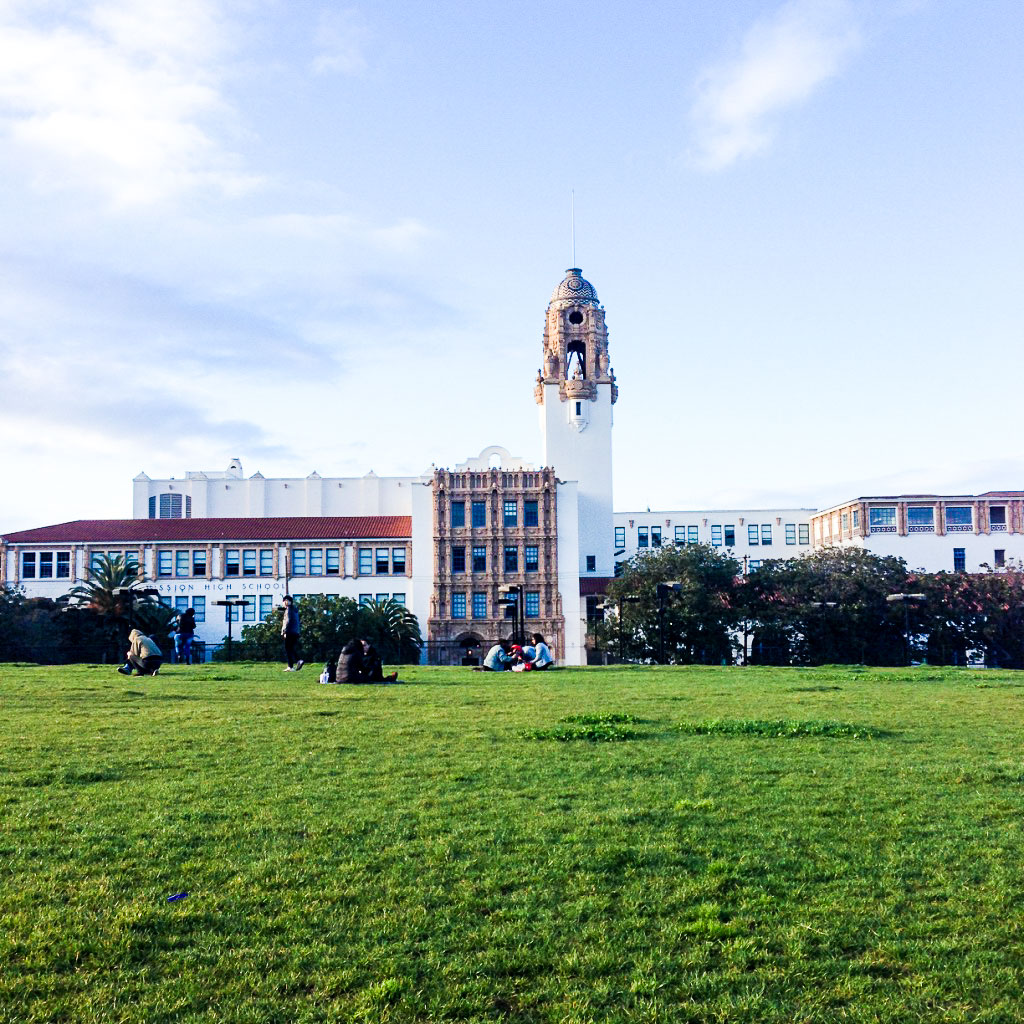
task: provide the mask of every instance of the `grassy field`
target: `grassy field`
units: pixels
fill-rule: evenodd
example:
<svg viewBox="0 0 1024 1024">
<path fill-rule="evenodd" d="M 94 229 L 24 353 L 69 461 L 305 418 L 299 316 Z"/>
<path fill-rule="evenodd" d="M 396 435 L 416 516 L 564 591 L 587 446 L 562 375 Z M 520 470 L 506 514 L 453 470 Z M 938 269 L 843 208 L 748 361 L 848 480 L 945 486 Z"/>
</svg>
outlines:
<svg viewBox="0 0 1024 1024">
<path fill-rule="evenodd" d="M 168 668 L 155 680 L 119 677 L 110 667 L 0 667 L 0 1022 L 14 1022 L 641 1021 L 1020 1021 L 1024 1015 L 1024 816 L 1024 674 L 965 670 L 637 668 L 494 676 L 453 669 L 407 669 L 407 686 L 319 687 L 313 670 L 287 676 L 275 665 Z"/>
</svg>

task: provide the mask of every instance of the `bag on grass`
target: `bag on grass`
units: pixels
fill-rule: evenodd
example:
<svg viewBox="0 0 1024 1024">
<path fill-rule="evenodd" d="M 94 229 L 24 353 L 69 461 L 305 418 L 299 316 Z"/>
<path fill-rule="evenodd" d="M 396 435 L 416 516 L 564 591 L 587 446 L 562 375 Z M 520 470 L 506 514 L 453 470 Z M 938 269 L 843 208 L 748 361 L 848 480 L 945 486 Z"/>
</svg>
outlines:
<svg viewBox="0 0 1024 1024">
<path fill-rule="evenodd" d="M 336 682 L 336 663 L 333 661 L 328 661 L 325 665 L 319 680 L 321 684 L 330 684 Z"/>
</svg>

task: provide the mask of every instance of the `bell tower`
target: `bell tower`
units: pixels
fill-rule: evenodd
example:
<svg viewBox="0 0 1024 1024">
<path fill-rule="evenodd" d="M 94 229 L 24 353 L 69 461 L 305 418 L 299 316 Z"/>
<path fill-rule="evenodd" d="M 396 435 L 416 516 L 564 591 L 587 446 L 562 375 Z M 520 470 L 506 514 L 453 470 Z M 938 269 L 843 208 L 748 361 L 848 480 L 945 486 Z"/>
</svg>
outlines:
<svg viewBox="0 0 1024 1024">
<path fill-rule="evenodd" d="M 610 362 L 605 312 L 592 285 L 582 277 L 580 268 L 570 268 L 555 290 L 547 307 L 543 340 L 543 363 L 536 380 L 535 398 L 540 408 L 543 465 L 553 467 L 559 479 L 578 481 L 579 537 L 579 570 L 581 578 L 614 575 L 612 496 L 612 407 L 619 394 Z"/>
</svg>

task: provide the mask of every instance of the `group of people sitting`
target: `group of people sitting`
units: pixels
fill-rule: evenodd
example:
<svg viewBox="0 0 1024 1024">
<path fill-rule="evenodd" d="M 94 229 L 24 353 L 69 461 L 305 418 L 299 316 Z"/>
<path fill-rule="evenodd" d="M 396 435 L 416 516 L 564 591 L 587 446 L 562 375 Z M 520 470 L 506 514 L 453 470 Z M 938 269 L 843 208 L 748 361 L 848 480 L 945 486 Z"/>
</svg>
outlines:
<svg viewBox="0 0 1024 1024">
<path fill-rule="evenodd" d="M 491 647 L 478 671 L 525 671 L 546 670 L 555 664 L 549 647 L 540 633 L 532 634 L 533 644 L 523 646 L 511 643 L 503 640 Z"/>
<path fill-rule="evenodd" d="M 354 639 L 347 642 L 342 649 L 335 665 L 330 662 L 326 665 L 320 679 L 321 683 L 394 683 L 398 681 L 397 671 L 385 676 L 380 656 L 372 644 L 365 640 Z"/>
</svg>

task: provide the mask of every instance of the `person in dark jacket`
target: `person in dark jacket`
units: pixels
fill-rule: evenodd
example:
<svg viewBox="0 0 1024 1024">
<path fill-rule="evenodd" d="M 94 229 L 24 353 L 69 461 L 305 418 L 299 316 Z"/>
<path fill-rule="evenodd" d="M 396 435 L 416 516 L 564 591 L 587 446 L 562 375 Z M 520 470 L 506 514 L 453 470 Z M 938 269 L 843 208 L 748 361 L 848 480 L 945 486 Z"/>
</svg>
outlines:
<svg viewBox="0 0 1024 1024">
<path fill-rule="evenodd" d="M 283 611 L 281 633 L 284 643 L 287 666 L 286 671 L 299 671 L 305 663 L 299 656 L 299 648 L 300 626 L 299 616 L 292 597 L 286 594 L 283 599 Z"/>
<path fill-rule="evenodd" d="M 362 642 L 354 639 L 347 642 L 342 650 L 337 663 L 336 678 L 337 683 L 350 683 L 355 684 L 363 682 L 364 663 Z"/>
<path fill-rule="evenodd" d="M 381 658 L 375 648 L 368 641 L 362 640 L 363 656 L 363 667 L 362 674 L 364 682 L 379 683 L 397 681 L 398 675 L 396 671 L 385 678 L 383 674 Z"/>
<path fill-rule="evenodd" d="M 176 653 L 178 661 L 187 664 L 191 662 L 191 650 L 195 632 L 196 622 L 194 609 L 190 607 L 180 613 L 178 620 Z"/>
</svg>

